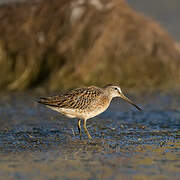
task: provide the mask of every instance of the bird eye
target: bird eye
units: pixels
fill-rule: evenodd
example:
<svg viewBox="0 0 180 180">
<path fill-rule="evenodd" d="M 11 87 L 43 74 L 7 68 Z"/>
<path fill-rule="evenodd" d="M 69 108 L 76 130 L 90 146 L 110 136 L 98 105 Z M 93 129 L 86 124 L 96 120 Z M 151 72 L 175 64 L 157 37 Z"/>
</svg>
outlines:
<svg viewBox="0 0 180 180">
<path fill-rule="evenodd" d="M 115 87 L 114 89 L 118 91 L 118 88 Z"/>
</svg>

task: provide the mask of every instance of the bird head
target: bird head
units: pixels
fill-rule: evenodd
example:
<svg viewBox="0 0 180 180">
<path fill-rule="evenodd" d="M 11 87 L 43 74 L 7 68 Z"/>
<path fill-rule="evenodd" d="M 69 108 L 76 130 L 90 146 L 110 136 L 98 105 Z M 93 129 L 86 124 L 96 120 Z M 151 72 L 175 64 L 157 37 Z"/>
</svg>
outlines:
<svg viewBox="0 0 180 180">
<path fill-rule="evenodd" d="M 120 86 L 114 85 L 108 85 L 104 87 L 108 93 L 109 94 L 110 94 L 112 98 L 117 97 L 119 97 L 126 101 L 134 106 L 140 111 L 143 110 L 139 107 L 132 101 L 123 94 L 121 89 Z"/>
</svg>

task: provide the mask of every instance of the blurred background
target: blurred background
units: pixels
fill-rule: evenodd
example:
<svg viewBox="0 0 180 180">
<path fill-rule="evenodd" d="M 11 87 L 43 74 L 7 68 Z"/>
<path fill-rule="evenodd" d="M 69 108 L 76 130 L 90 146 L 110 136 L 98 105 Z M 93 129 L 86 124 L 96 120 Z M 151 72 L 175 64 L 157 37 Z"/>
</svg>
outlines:
<svg viewBox="0 0 180 180">
<path fill-rule="evenodd" d="M 132 180 L 170 180 L 180 180 L 180 96 L 179 92 L 180 84 L 180 1 L 176 0 L 69 0 L 0 0 L 0 179 L 15 180 L 29 180 L 36 179 L 40 180 L 75 179 Z M 77 126 L 77 119 L 69 119 L 37 103 L 40 96 L 48 96 L 64 89 L 90 85 L 103 86 L 110 83 L 119 83 L 127 96 L 144 110 L 140 112 L 120 99 L 114 99 L 107 111 L 98 116 L 88 120 L 87 125 L 90 133 L 94 139 L 90 142 L 84 135 L 80 141 Z"/>
<path fill-rule="evenodd" d="M 172 36 L 173 37 L 175 41 L 180 41 L 180 25 L 178 22 L 178 20 L 180 16 L 180 10 L 179 12 L 180 6 L 180 1 L 176 0 L 168 1 L 170 0 L 159 0 L 157 1 L 153 0 L 149 1 L 137 0 L 127 0 L 127 1 L 131 7 L 132 7 L 139 12 L 143 13 L 145 15 L 150 17 L 154 20 L 158 22 L 164 29 L 169 32 L 170 36 Z"/>
<path fill-rule="evenodd" d="M 178 23 L 180 15 L 179 7 L 180 3 L 178 0 L 167 1 L 169 0 L 150 1 L 146 2 L 142 0 L 117 0 L 113 1 L 99 0 L 72 0 L 66 1 L 52 0 L 1 0 L 0 15 L 0 90 L 44 89 L 50 91 L 55 91 L 63 88 L 67 88 L 93 84 L 98 85 L 102 85 L 114 82 L 119 83 L 126 88 L 131 88 L 140 90 L 145 89 L 166 89 L 170 87 L 178 88 L 179 80 L 180 76 L 179 71 L 180 47 L 180 24 Z"/>
</svg>

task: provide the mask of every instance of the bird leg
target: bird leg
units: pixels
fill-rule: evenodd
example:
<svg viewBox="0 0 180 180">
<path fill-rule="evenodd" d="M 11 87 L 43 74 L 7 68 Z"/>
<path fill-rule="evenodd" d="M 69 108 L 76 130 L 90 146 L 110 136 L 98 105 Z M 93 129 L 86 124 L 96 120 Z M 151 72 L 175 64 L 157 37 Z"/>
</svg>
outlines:
<svg viewBox="0 0 180 180">
<path fill-rule="evenodd" d="M 78 129 L 80 137 L 81 140 L 81 134 L 82 136 L 81 129 L 81 120 L 78 120 Z"/>
<path fill-rule="evenodd" d="M 91 139 L 92 139 L 91 135 L 90 135 L 86 126 L 86 120 L 84 120 L 83 123 L 83 125 L 85 132 L 90 140 Z"/>
</svg>

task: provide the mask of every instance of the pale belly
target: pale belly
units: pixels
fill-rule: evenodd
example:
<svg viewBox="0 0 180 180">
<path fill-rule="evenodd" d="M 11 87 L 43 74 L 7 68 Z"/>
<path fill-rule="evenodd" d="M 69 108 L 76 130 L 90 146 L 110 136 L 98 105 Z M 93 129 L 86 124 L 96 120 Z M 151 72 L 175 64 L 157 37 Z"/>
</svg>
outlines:
<svg viewBox="0 0 180 180">
<path fill-rule="evenodd" d="M 100 107 L 90 112 L 86 112 L 85 115 L 85 119 L 93 118 L 94 117 L 102 113 L 107 109 L 109 105 L 107 106 L 103 107 L 105 106 L 101 107 Z"/>
</svg>

